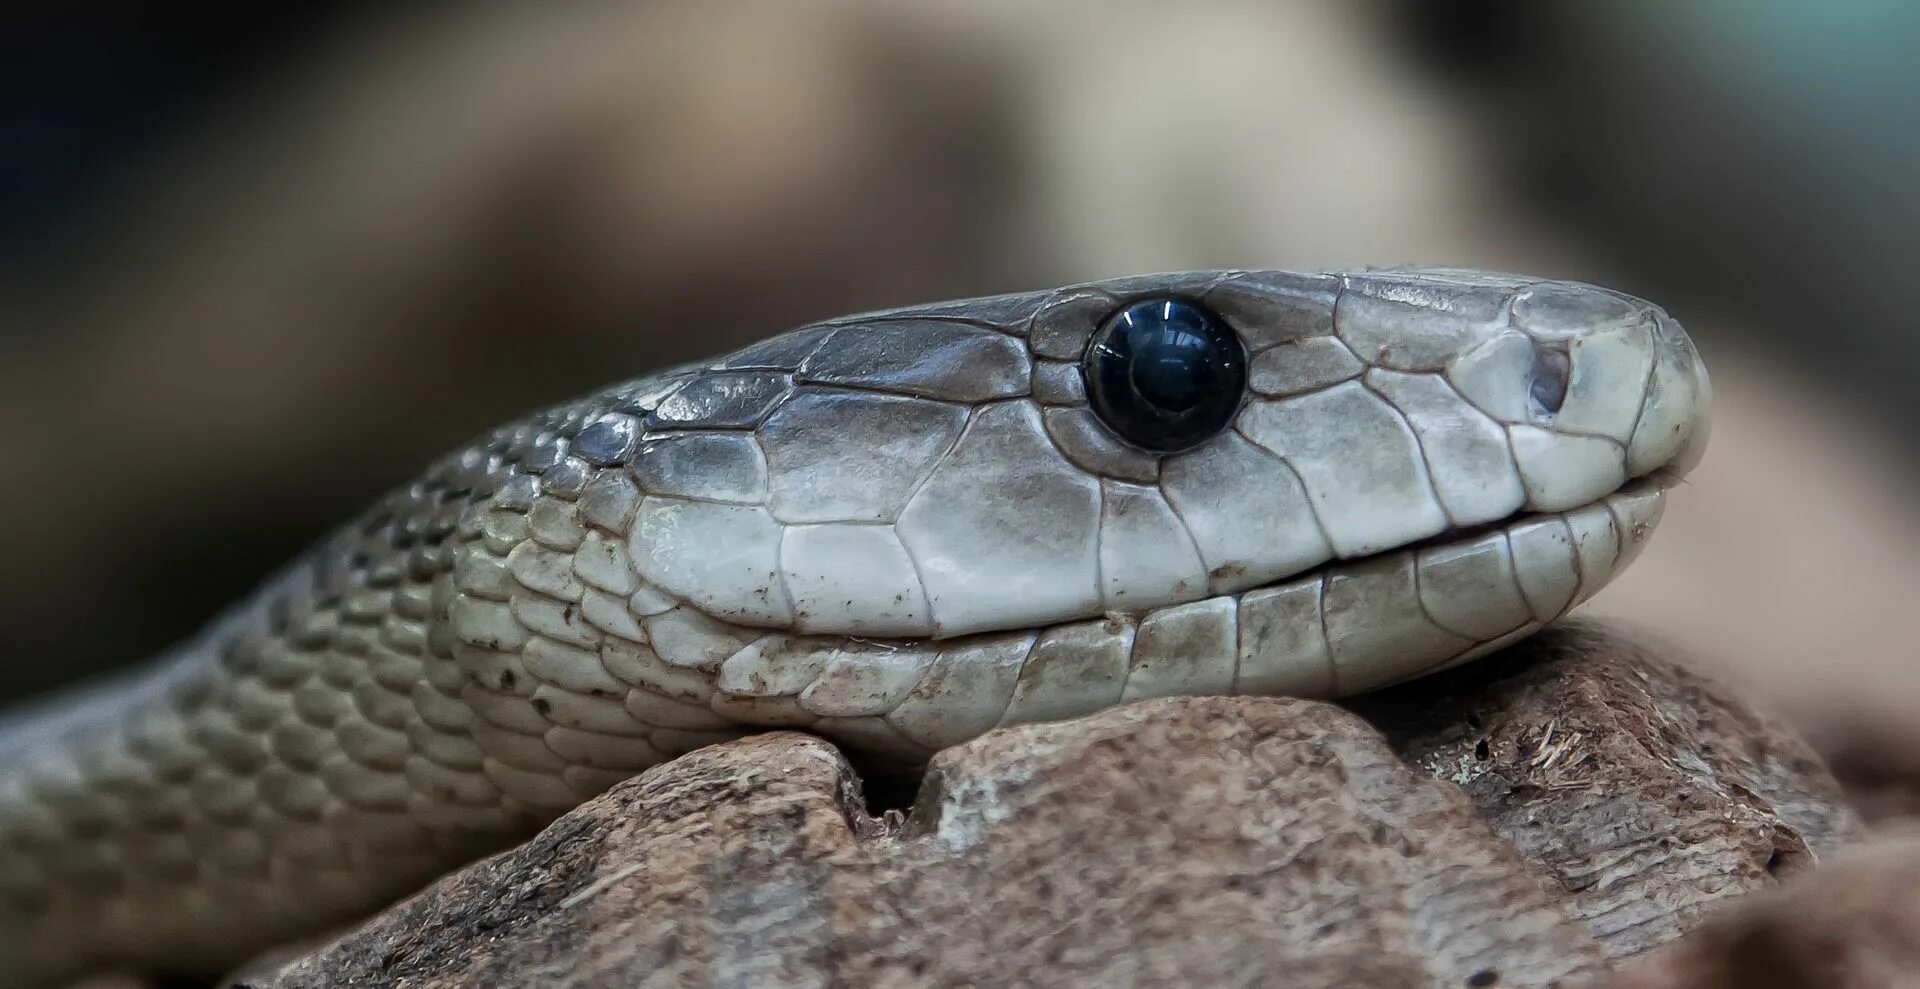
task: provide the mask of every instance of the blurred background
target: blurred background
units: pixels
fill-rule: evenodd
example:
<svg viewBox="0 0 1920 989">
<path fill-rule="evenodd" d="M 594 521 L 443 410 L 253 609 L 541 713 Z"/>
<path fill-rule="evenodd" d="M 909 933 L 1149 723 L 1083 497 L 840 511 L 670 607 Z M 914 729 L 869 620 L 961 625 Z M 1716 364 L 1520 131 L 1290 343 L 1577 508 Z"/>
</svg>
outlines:
<svg viewBox="0 0 1920 989">
<path fill-rule="evenodd" d="M 1920 5 L 1886 2 L 1414 0 L 1181 4 L 742 0 L 731 4 L 122 6 L 113 18 L 54 6 L 12 16 L 0 53 L 0 487 L 8 553 L 0 571 L 0 634 L 8 691 L 39 690 L 164 648 L 435 454 L 537 405 L 830 314 L 1150 270 L 1425 261 L 1599 281 L 1662 302 L 1694 331 L 1716 378 L 1719 420 L 1710 454 L 1637 569 L 1595 603 L 1747 682 L 1817 731 L 1843 739 L 1919 730 L 1920 528 L 1914 524 L 1920 238 Z"/>
</svg>

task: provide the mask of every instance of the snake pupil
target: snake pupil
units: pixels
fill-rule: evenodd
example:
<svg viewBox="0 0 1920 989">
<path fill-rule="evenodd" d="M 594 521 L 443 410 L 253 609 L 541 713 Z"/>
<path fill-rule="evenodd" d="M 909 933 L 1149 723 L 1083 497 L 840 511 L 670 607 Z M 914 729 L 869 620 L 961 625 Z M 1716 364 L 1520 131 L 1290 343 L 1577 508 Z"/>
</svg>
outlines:
<svg viewBox="0 0 1920 989">
<path fill-rule="evenodd" d="M 1082 365 L 1090 405 L 1101 420 L 1119 436 L 1138 447 L 1164 452 L 1188 448 L 1221 431 L 1239 406 L 1246 380 L 1246 353 L 1238 337 L 1211 312 L 1186 300 L 1163 298 L 1134 302 L 1109 317 L 1095 334 Z"/>
</svg>

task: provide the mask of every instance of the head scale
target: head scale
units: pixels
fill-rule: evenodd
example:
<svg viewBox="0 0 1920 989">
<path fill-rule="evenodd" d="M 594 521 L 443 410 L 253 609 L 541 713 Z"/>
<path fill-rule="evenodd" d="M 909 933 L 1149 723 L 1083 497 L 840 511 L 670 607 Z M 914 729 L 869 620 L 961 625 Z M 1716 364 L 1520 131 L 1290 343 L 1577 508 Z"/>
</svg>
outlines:
<svg viewBox="0 0 1920 989">
<path fill-rule="evenodd" d="M 1458 271 L 1413 269 L 1330 274 L 1207 272 L 1129 278 L 1062 289 L 849 317 L 776 338 L 691 373 L 657 404 L 634 464 L 647 496 L 635 520 L 634 560 L 642 576 L 727 623 L 827 634 L 937 639 L 1150 609 L 1265 586 L 1337 560 L 1354 560 L 1476 526 L 1595 503 L 1641 476 L 1689 467 L 1705 438 L 1706 377 L 1684 333 L 1660 309 L 1594 286 Z"/>
</svg>

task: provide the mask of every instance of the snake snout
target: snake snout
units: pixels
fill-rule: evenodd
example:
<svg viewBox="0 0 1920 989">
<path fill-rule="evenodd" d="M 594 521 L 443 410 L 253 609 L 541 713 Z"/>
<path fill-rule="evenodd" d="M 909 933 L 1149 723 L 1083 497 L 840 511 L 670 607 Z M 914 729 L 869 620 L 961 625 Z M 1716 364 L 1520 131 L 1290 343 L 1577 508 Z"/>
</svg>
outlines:
<svg viewBox="0 0 1920 989">
<path fill-rule="evenodd" d="M 1712 394 L 1711 379 L 1696 347 L 1679 322 L 1656 308 L 1655 319 L 1656 361 L 1648 384 L 1645 406 L 1630 447 L 1630 461 L 1643 466 L 1665 455 L 1665 463 L 1655 465 L 1679 476 L 1694 470 L 1703 456 L 1711 432 Z"/>
</svg>

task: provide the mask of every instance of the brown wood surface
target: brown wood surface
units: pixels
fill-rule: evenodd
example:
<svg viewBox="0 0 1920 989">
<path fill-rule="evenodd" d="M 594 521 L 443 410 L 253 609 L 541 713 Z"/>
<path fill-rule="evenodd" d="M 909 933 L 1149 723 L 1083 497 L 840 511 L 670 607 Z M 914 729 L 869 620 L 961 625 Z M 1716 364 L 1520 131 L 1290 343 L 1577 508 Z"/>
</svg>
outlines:
<svg viewBox="0 0 1920 989">
<path fill-rule="evenodd" d="M 1712 919 L 1699 931 L 1635 964 L 1606 985 L 1606 989 L 1920 989 L 1920 833 L 1907 830 L 1841 854 L 1834 862 L 1779 890 L 1755 897 Z"/>
<path fill-rule="evenodd" d="M 1201 698 L 1143 702 L 1070 722 L 1005 729 L 936 756 L 907 814 L 870 815 L 859 776 L 830 744 L 796 733 L 773 733 L 701 751 L 644 774 L 567 815 L 529 843 L 456 874 L 252 986 L 1005 985 L 1577 986 L 1694 928 L 1724 901 L 1806 869 L 1859 829 L 1815 755 L 1775 721 L 1619 632 L 1571 622 L 1503 655 L 1342 707 L 1280 698 Z"/>
</svg>

